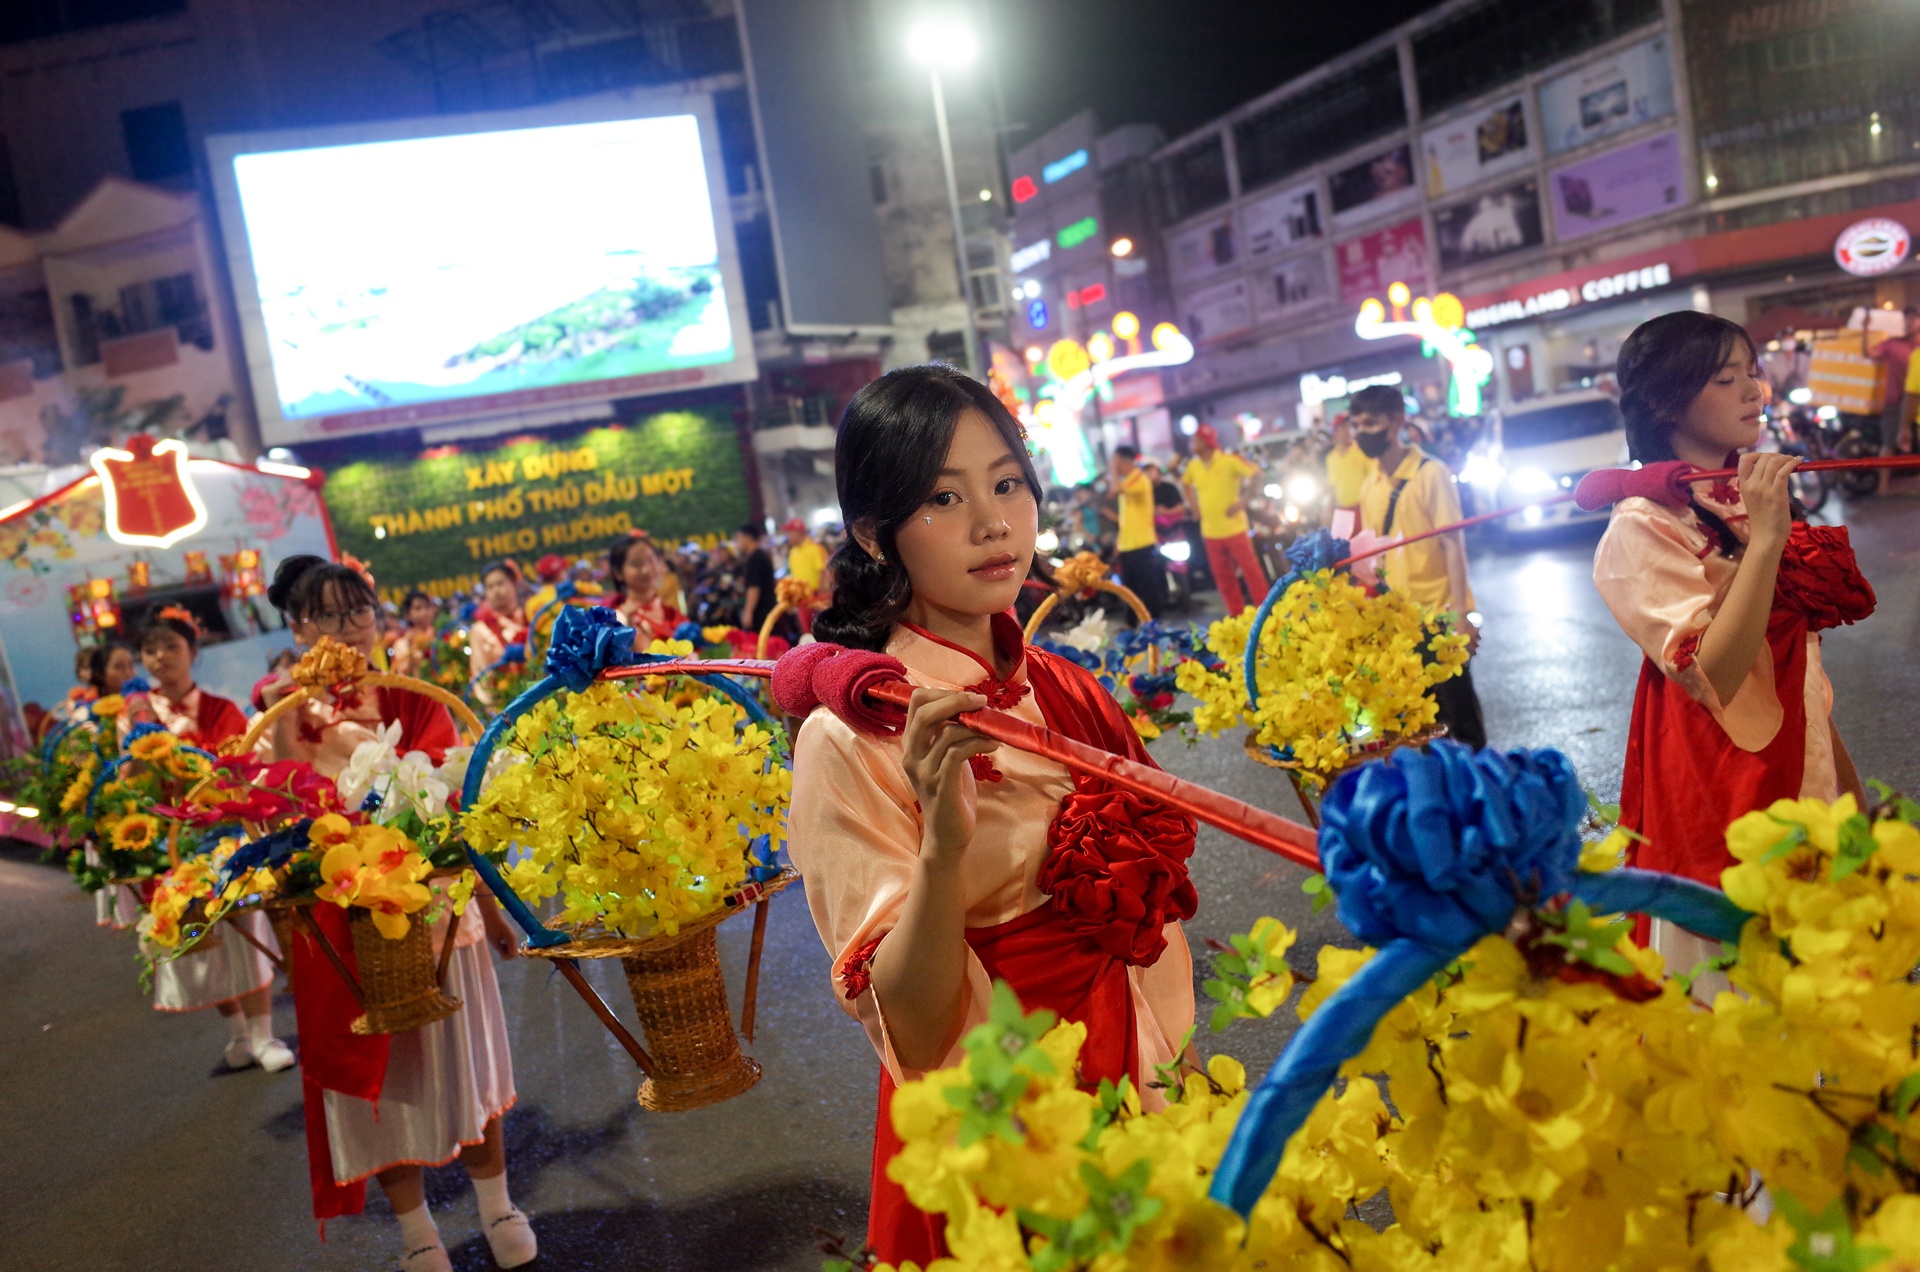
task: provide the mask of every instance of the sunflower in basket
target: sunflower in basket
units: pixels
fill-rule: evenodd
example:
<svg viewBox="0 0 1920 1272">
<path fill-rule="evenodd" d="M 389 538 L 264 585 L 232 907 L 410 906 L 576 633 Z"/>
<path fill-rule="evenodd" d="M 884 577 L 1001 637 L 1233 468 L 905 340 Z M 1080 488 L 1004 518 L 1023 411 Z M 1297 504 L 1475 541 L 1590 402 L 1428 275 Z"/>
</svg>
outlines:
<svg viewBox="0 0 1920 1272">
<path fill-rule="evenodd" d="M 170 864 L 168 847 L 177 819 L 167 815 L 170 809 L 184 801 L 190 789 L 212 771 L 212 760 L 157 724 L 136 724 L 123 752 L 94 772 L 94 784 L 76 818 L 88 821 L 87 833 L 100 862 L 86 862 L 80 853 L 69 859 L 81 887 L 93 890 L 110 880 L 148 878 L 164 872 Z"/>
<path fill-rule="evenodd" d="M 462 821 L 469 842 L 482 851 L 501 853 L 516 843 L 527 855 L 505 871 L 512 888 L 530 902 L 560 895 L 563 922 L 630 937 L 676 933 L 682 925 L 719 910 L 750 879 L 756 845 L 781 832 L 790 789 L 781 740 L 716 692 L 654 691 L 632 683 L 602 681 L 544 699 L 519 719 L 499 747 L 521 759 L 498 773 Z M 656 652 L 685 652 L 657 642 Z"/>
<path fill-rule="evenodd" d="M 1261 633 L 1256 705 L 1250 709 L 1243 659 L 1256 611 L 1220 620 L 1210 627 L 1205 645 L 1222 663 L 1214 670 L 1199 661 L 1184 661 L 1174 675 L 1179 688 L 1201 700 L 1193 721 L 1201 732 L 1214 735 L 1242 723 L 1252 726 L 1256 742 L 1297 763 L 1304 772 L 1321 779 L 1343 767 L 1360 746 L 1416 735 L 1434 724 L 1439 709 L 1427 690 L 1458 673 L 1467 659 L 1465 636 L 1452 633 L 1444 618 L 1400 593 L 1369 594 L 1344 574 L 1321 568 L 1296 579 L 1276 604 Z"/>
</svg>

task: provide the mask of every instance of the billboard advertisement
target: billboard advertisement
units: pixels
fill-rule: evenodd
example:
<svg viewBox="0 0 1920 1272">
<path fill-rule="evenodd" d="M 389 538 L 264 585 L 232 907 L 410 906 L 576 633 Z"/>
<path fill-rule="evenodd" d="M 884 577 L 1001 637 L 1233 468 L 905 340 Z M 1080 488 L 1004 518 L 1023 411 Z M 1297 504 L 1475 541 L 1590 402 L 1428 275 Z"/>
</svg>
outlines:
<svg viewBox="0 0 1920 1272">
<path fill-rule="evenodd" d="M 1489 177 L 1526 165 L 1532 158 L 1522 96 L 1515 95 L 1427 132 L 1422 139 L 1428 196 L 1437 197 L 1465 189 Z"/>
<path fill-rule="evenodd" d="M 1168 241 L 1170 275 L 1176 285 L 1198 280 L 1220 272 L 1236 262 L 1237 255 L 1233 222 L 1231 216 L 1223 215 L 1170 235 Z"/>
<path fill-rule="evenodd" d="M 1668 132 L 1610 150 L 1552 172 L 1550 182 L 1557 238 L 1564 241 L 1637 220 L 1680 206 L 1685 200 L 1685 172 L 1678 133 Z"/>
<path fill-rule="evenodd" d="M 1281 191 L 1244 206 L 1241 214 L 1247 253 L 1250 259 L 1256 259 L 1306 241 L 1319 239 L 1323 233 L 1318 183 Z"/>
<path fill-rule="evenodd" d="M 1323 251 L 1310 253 L 1273 263 L 1253 273 L 1255 315 L 1263 322 L 1286 320 L 1324 306 L 1331 299 L 1327 268 Z"/>
<path fill-rule="evenodd" d="M 1351 224 L 1415 202 L 1418 196 L 1410 143 L 1401 143 L 1368 159 L 1331 174 L 1329 179 L 1332 210 L 1336 224 Z"/>
<path fill-rule="evenodd" d="M 1197 343 L 1206 343 L 1241 334 L 1253 327 L 1253 306 L 1248 282 L 1242 277 L 1200 290 L 1181 301 L 1182 326 L 1186 334 Z"/>
<path fill-rule="evenodd" d="M 271 444 L 526 411 L 752 379 L 756 372 L 709 98 L 675 93 L 664 98 L 634 94 L 521 112 L 210 138 L 208 145 L 263 439 Z"/>
<path fill-rule="evenodd" d="M 1336 248 L 1339 288 L 1343 300 L 1355 304 L 1368 297 L 1384 296 L 1388 285 L 1395 281 L 1405 282 L 1416 292 L 1421 292 L 1428 282 L 1428 250 L 1423 224 L 1419 217 L 1413 218 L 1339 243 Z"/>
<path fill-rule="evenodd" d="M 1530 179 L 1488 192 L 1459 204 L 1433 211 L 1437 252 L 1443 270 L 1461 269 L 1515 251 L 1539 246 L 1544 240 L 1537 180 Z"/>
<path fill-rule="evenodd" d="M 1557 154 L 1672 115 L 1675 109 L 1675 93 L 1667 36 L 1646 40 L 1543 83 L 1538 90 L 1542 131 L 1548 154 Z"/>
</svg>

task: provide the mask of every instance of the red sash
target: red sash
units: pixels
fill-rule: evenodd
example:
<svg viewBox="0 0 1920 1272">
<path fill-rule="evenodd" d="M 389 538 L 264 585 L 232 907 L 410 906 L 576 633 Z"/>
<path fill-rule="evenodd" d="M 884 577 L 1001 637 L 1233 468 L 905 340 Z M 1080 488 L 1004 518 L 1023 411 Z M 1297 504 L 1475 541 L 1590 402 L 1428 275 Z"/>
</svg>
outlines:
<svg viewBox="0 0 1920 1272">
<path fill-rule="evenodd" d="M 1080 1057 L 1080 1085 L 1092 1091 L 1103 1077 L 1117 1081 L 1123 1074 L 1140 1084 L 1136 1021 L 1126 964 L 1079 935 L 1050 901 L 1011 921 L 990 927 L 966 930 L 966 939 L 990 976 L 1013 984 L 1027 1010 L 1045 1008 L 1088 1027 L 1088 1035 Z M 886 1176 L 886 1165 L 903 1146 L 889 1116 L 895 1086 L 884 1066 L 880 1077 L 867 1242 L 881 1261 L 897 1265 L 910 1258 L 923 1266 L 948 1255 L 943 1238 L 945 1216 L 930 1215 L 911 1205 L 902 1187 Z"/>
</svg>

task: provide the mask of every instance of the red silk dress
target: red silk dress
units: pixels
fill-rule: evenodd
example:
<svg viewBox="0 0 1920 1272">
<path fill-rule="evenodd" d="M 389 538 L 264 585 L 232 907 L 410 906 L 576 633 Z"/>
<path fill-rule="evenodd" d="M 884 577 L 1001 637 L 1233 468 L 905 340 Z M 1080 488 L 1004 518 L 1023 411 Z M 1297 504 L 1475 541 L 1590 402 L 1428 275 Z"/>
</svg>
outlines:
<svg viewBox="0 0 1920 1272">
<path fill-rule="evenodd" d="M 1596 553 L 1595 584 L 1620 625 L 1645 653 L 1634 701 L 1621 794 L 1621 824 L 1645 837 L 1631 852 L 1633 864 L 1719 886 L 1720 874 L 1735 861 L 1725 847 L 1725 829 L 1734 819 L 1784 798 L 1838 798 L 1839 788 L 1830 722 L 1832 690 L 1821 663 L 1819 630 L 1866 617 L 1875 605 L 1872 589 L 1859 573 L 1844 529 L 1796 522 L 1783 555 L 1765 643 L 1731 701 L 1723 704 L 1696 663 L 1699 642 L 1727 594 L 1745 550 L 1731 559 L 1695 513 L 1636 497 L 1620 501 Z M 1717 951 L 1665 924 L 1650 929 L 1644 916 L 1636 930 L 1681 971 Z M 1742 546 L 1748 539 L 1748 518 L 1734 480 L 1696 488 L 1696 501 L 1721 518 Z"/>
<path fill-rule="evenodd" d="M 642 650 L 654 640 L 668 640 L 685 620 L 685 616 L 658 596 L 644 604 L 631 600 L 623 593 L 615 593 L 601 602 L 605 607 L 613 609 L 621 622 L 635 629 L 637 634 L 636 649 Z"/>
<path fill-rule="evenodd" d="M 968 943 L 963 1009 L 939 1068 L 962 1060 L 961 1038 L 986 1018 L 993 979 L 1006 979 L 1029 1010 L 1044 1007 L 1089 1027 L 1081 1065 L 1087 1083 L 1129 1075 L 1139 1089 L 1142 1075 L 1173 1061 L 1194 1016 L 1191 957 L 1178 920 L 1193 915 L 1195 900 L 1185 867 L 1195 836 L 1193 822 L 1071 773 L 1055 761 L 1006 747 L 975 762 L 976 832 L 960 867 Z M 883 1261 L 926 1263 L 945 1254 L 940 1220 L 915 1209 L 885 1169 L 900 1146 L 889 1113 L 896 1085 L 922 1076 L 896 1058 L 868 967 L 905 903 L 921 838 L 920 811 L 903 767 L 901 740 L 861 734 L 823 707 L 811 714 L 797 737 L 788 851 L 806 879 L 809 907 L 833 961 L 834 996 L 866 1029 L 881 1061 L 868 1242 Z M 906 624 L 898 628 L 886 651 L 904 662 L 914 685 L 981 692 L 999 709 L 1140 762 L 1153 762 L 1113 700 L 1083 669 L 1026 645 L 1010 614 L 992 620 L 1001 663 L 1014 669 L 1002 679 L 972 653 Z M 1149 1107 L 1159 1102 L 1159 1092 L 1141 1089 Z"/>
</svg>

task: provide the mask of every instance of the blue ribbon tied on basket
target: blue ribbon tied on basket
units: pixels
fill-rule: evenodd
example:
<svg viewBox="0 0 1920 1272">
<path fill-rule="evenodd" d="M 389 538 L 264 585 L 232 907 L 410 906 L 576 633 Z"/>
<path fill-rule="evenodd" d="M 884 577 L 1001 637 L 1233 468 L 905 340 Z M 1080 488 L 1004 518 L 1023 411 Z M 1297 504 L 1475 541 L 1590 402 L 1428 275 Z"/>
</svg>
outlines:
<svg viewBox="0 0 1920 1272">
<path fill-rule="evenodd" d="M 1479 751 L 1443 739 L 1422 750 L 1407 748 L 1341 776 L 1323 801 L 1320 852 L 1342 923 L 1378 952 L 1306 1021 L 1250 1097 L 1216 1172 L 1209 1195 L 1247 1217 L 1276 1172 L 1289 1139 L 1336 1080 L 1341 1065 L 1363 1051 L 1386 1014 L 1488 934 L 1503 932 L 1517 911 L 1563 895 L 1583 901 L 1597 913 L 1645 912 L 1711 939 L 1735 943 L 1749 914 L 1714 889 L 1687 879 L 1632 868 L 1593 873 L 1579 871 L 1579 830 L 1588 804 L 1570 762 L 1555 750 Z"/>
<path fill-rule="evenodd" d="M 603 669 L 633 664 L 637 660 L 634 652 L 635 630 L 620 621 L 614 610 L 603 607 L 582 608 L 569 606 L 556 617 L 552 639 L 545 658 L 546 674 L 557 679 L 566 689 L 576 693 L 585 691 Z"/>
<path fill-rule="evenodd" d="M 1349 554 L 1350 546 L 1347 540 L 1335 539 L 1327 528 L 1319 528 L 1302 536 L 1284 550 L 1292 568 L 1273 584 L 1257 609 L 1250 628 L 1243 657 L 1244 676 L 1252 705 L 1258 706 L 1257 662 L 1261 634 L 1275 606 L 1294 583 L 1317 571 L 1332 568 Z"/>
</svg>

